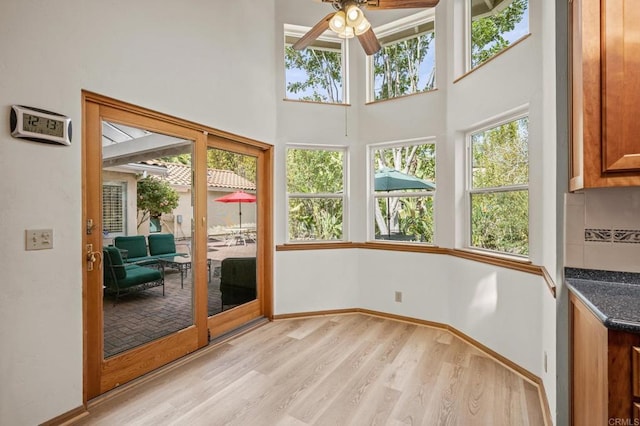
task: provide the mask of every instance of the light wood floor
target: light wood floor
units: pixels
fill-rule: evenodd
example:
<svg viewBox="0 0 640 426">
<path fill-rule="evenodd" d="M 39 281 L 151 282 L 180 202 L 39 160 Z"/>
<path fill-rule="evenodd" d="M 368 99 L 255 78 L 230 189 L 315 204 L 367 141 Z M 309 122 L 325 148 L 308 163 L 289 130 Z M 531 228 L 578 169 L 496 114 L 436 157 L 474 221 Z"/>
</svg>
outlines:
<svg viewBox="0 0 640 426">
<path fill-rule="evenodd" d="M 545 424 L 537 387 L 447 331 L 363 314 L 347 314 L 275 321 L 206 351 L 204 355 L 89 408 L 91 414 L 78 424 L 115 425 L 401 425 L 482 425 L 535 426 Z"/>
</svg>

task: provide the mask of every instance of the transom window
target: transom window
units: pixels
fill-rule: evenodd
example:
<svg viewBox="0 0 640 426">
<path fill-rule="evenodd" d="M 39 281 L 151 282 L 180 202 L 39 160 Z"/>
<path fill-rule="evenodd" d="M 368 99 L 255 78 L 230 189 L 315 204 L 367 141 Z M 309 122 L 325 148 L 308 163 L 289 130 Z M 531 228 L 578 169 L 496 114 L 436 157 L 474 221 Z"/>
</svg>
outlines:
<svg viewBox="0 0 640 426">
<path fill-rule="evenodd" d="M 470 69 L 477 67 L 529 33 L 529 0 L 497 0 L 493 1 L 477 0 L 467 0 L 470 19 Z"/>
<path fill-rule="evenodd" d="M 470 234 L 470 247 L 520 256 L 529 256 L 529 195 L 528 191 L 529 175 L 528 152 L 528 117 L 524 116 L 473 132 L 468 135 L 469 149 L 468 189 Z"/>
<path fill-rule="evenodd" d="M 347 157 L 346 149 L 341 147 L 325 147 L 292 146 L 287 149 L 286 165 L 287 170 L 288 240 L 292 242 L 311 241 L 339 241 L 344 239 L 345 231 L 346 194 L 345 190 Z"/>
<path fill-rule="evenodd" d="M 345 66 L 344 41 L 337 37 L 321 36 L 305 49 L 298 51 L 291 47 L 305 32 L 305 28 L 285 24 L 285 98 L 289 100 L 296 100 L 329 103 L 346 103 Z"/>
<path fill-rule="evenodd" d="M 436 150 L 435 143 L 425 140 L 414 141 L 394 144 L 374 145 L 370 147 L 373 211 L 371 215 L 373 232 L 375 240 L 388 240 L 434 244 L 434 202 L 436 186 Z"/>
<path fill-rule="evenodd" d="M 435 37 L 434 14 L 432 9 L 386 25 L 375 30 L 383 48 L 369 59 L 369 72 L 371 85 L 368 101 L 384 100 L 435 89 L 436 84 L 435 67 Z"/>
</svg>

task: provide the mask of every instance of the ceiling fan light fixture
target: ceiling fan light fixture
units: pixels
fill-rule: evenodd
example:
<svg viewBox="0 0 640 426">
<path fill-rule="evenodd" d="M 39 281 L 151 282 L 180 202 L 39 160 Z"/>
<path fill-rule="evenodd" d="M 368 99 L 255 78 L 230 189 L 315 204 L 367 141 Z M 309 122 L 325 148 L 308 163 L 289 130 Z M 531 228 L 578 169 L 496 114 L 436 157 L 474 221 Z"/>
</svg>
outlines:
<svg viewBox="0 0 640 426">
<path fill-rule="evenodd" d="M 361 9 L 357 5 L 352 3 L 353 4 L 348 4 L 345 8 L 345 12 L 347 25 L 355 28 L 365 19 L 364 15 Z"/>
<path fill-rule="evenodd" d="M 344 11 L 337 11 L 334 15 L 329 22 L 329 26 L 331 30 L 339 34 L 344 32 L 347 25 L 346 16 Z"/>
<path fill-rule="evenodd" d="M 365 18 L 357 25 L 354 28 L 355 35 L 359 35 L 363 34 L 368 31 L 371 27 L 371 25 L 369 21 Z"/>
<path fill-rule="evenodd" d="M 342 30 L 343 31 L 337 32 L 337 34 L 339 38 L 348 39 L 352 38 L 355 36 L 355 32 L 353 27 L 347 26 Z"/>
</svg>

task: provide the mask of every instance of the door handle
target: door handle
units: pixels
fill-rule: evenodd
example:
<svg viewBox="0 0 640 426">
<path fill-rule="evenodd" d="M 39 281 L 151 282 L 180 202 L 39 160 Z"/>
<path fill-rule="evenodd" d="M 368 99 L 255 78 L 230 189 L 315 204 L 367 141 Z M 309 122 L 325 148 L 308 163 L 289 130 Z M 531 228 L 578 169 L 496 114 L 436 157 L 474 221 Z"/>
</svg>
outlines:
<svg viewBox="0 0 640 426">
<path fill-rule="evenodd" d="M 99 262 L 98 263 L 98 268 L 100 268 L 102 259 L 102 253 L 98 251 L 93 251 L 93 244 L 86 244 L 86 253 L 87 271 L 93 271 L 95 261 Z"/>
</svg>

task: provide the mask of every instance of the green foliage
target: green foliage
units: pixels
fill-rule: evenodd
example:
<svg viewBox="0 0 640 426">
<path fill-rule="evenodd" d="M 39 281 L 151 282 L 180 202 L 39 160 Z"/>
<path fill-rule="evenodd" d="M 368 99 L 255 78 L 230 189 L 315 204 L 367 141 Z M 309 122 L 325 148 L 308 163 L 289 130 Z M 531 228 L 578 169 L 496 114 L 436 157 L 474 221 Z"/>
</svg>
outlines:
<svg viewBox="0 0 640 426">
<path fill-rule="evenodd" d="M 413 197 L 411 198 L 405 198 L 401 200 L 402 207 L 399 212 L 399 225 L 401 234 L 412 236 L 413 241 L 430 243 L 434 243 L 434 224 L 433 197 Z"/>
<path fill-rule="evenodd" d="M 515 186 L 528 184 L 528 119 L 524 118 L 472 135 L 472 151 L 473 159 L 472 182 L 473 188 L 492 189 L 496 191 L 471 194 L 471 246 L 513 254 L 528 255 L 528 191 Z"/>
<path fill-rule="evenodd" d="M 341 151 L 336 151 L 320 149 L 288 149 L 286 162 L 287 172 L 287 187 L 289 193 L 337 193 L 343 190 L 343 176 L 344 170 L 343 157 L 344 153 Z"/>
<path fill-rule="evenodd" d="M 343 232 L 343 205 L 342 198 L 329 198 L 311 199 L 289 198 L 289 237 L 292 241 L 301 240 L 338 240 L 342 238 Z"/>
<path fill-rule="evenodd" d="M 257 161 L 256 157 L 218 149 L 210 148 L 207 152 L 207 167 L 212 169 L 232 171 L 254 183 L 256 183 L 257 175 Z"/>
<path fill-rule="evenodd" d="M 528 255 L 528 191 L 524 190 L 471 195 L 471 226 L 472 246 L 517 255 Z"/>
<path fill-rule="evenodd" d="M 288 149 L 286 162 L 287 166 L 287 193 L 292 194 L 338 194 L 343 191 L 344 157 L 343 151 L 338 151 L 315 149 Z M 324 240 L 336 240 L 342 238 L 343 216 L 343 201 L 341 196 L 321 198 L 298 198 L 294 196 L 289 199 L 289 236 L 291 240 L 303 240 L 307 239 Z"/>
<path fill-rule="evenodd" d="M 179 196 L 177 192 L 168 184 L 154 177 L 148 176 L 137 181 L 137 195 L 138 227 L 145 221 L 151 217 L 157 216 L 163 213 L 170 213 L 178 206 Z"/>
<path fill-rule="evenodd" d="M 473 188 L 496 187 L 510 185 L 527 184 L 529 179 L 528 174 L 528 118 L 524 118 L 472 135 L 472 153 L 473 159 L 472 182 Z"/>
<path fill-rule="evenodd" d="M 528 8 L 528 0 L 512 0 L 508 7 L 494 15 L 490 15 L 476 19 L 472 19 L 471 38 L 471 43 L 472 47 L 471 54 L 472 69 L 489 59 L 509 45 L 509 40 L 505 39 L 503 35 L 508 32 L 513 30 L 518 23 L 522 21 L 524 15 Z"/>
<path fill-rule="evenodd" d="M 287 81 L 286 92 L 295 94 L 309 92 L 312 94 L 302 96 L 298 99 L 304 100 L 322 102 L 339 103 L 343 102 L 342 95 L 342 81 L 343 77 L 342 66 L 341 52 L 312 48 L 307 48 L 299 51 L 294 49 L 290 46 L 285 46 L 285 66 L 286 70 L 294 70 L 298 69 L 304 71 L 306 75 L 306 81 Z"/>
<path fill-rule="evenodd" d="M 385 167 L 391 168 L 399 171 L 428 181 L 435 182 L 435 169 L 436 167 L 435 144 L 412 145 L 408 145 L 400 147 L 386 148 L 375 150 L 374 155 L 374 164 L 375 170 L 379 170 Z"/>
<path fill-rule="evenodd" d="M 169 163 L 176 163 L 186 165 L 190 165 L 191 163 L 191 154 L 189 153 L 184 153 L 179 155 L 164 157 L 160 158 L 161 161 Z"/>
<path fill-rule="evenodd" d="M 374 95 L 376 100 L 387 99 L 434 89 L 435 64 L 429 79 L 419 88 L 419 69 L 427 54 L 435 35 L 432 31 L 418 36 L 385 46 L 373 56 L 374 80 L 381 83 L 380 89 Z"/>
</svg>

